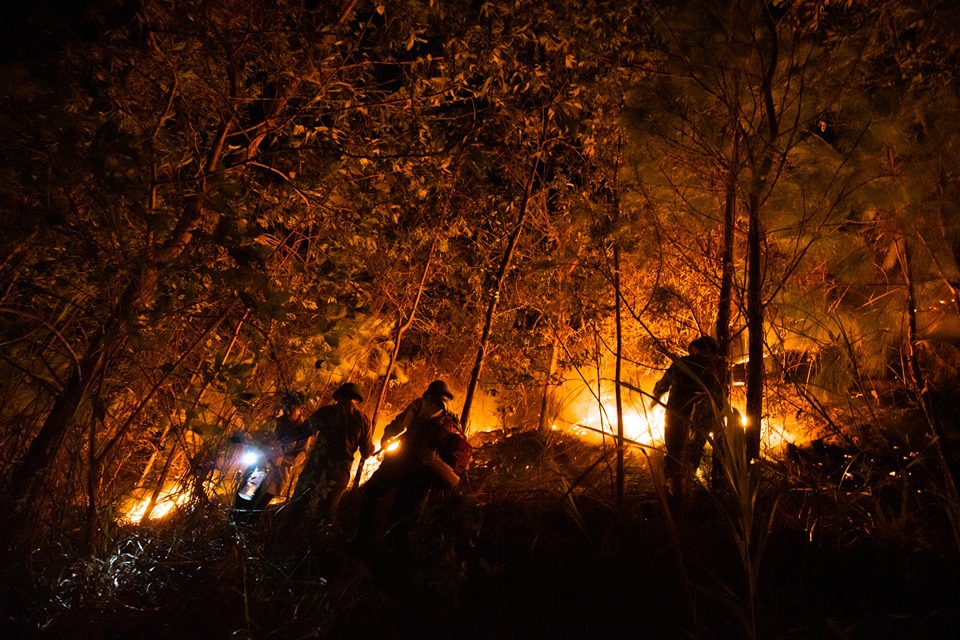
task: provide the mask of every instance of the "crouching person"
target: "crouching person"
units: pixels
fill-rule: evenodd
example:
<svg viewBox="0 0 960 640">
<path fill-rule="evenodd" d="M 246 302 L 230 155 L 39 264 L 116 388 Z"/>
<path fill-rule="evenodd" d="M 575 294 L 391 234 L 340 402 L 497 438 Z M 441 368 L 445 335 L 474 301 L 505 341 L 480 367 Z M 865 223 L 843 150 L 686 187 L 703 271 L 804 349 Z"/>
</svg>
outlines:
<svg viewBox="0 0 960 640">
<path fill-rule="evenodd" d="M 275 419 L 273 435 L 275 439 L 265 446 L 264 456 L 268 460 L 256 463 L 260 473 L 260 483 L 251 495 L 246 495 L 244 486 L 237 494 L 232 515 L 234 521 L 240 524 L 252 525 L 257 522 L 263 512 L 274 497 L 286 489 L 296 471 L 305 462 L 311 442 L 309 438 L 300 438 L 295 435 L 301 432 L 305 425 L 305 399 L 303 394 L 297 391 L 287 391 L 281 399 L 281 414 Z M 245 483 L 254 478 L 249 475 L 245 475 Z"/>
<path fill-rule="evenodd" d="M 388 518 L 387 531 L 396 548 L 401 552 L 412 553 L 410 530 L 420 516 L 432 487 L 454 487 L 459 481 L 458 469 L 462 473 L 465 463 L 456 468 L 457 463 L 450 459 L 450 450 L 463 459 L 469 447 L 459 430 L 459 422 L 446 408 L 446 403 L 454 398 L 444 381 L 438 380 L 431 383 L 421 397 L 415 400 L 386 427 L 381 442 L 382 448 L 389 449 L 392 441 L 399 443 L 397 450 L 387 452 L 380 467 L 363 486 L 358 530 L 352 544 L 360 552 L 368 551 L 373 541 L 379 504 L 388 493 L 395 490 L 394 502 Z"/>
</svg>

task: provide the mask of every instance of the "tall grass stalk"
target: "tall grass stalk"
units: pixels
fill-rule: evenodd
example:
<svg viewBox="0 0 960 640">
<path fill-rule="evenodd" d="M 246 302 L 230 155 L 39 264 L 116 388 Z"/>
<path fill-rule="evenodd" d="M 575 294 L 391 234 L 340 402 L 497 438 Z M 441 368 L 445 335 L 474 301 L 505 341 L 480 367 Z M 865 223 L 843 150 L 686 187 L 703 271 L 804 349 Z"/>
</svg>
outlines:
<svg viewBox="0 0 960 640">
<path fill-rule="evenodd" d="M 752 640 L 760 637 L 761 600 L 760 595 L 760 571 L 765 549 L 782 492 L 778 490 L 769 506 L 761 506 L 758 499 L 760 494 L 762 461 L 749 456 L 746 430 L 741 426 L 739 413 L 727 405 L 724 410 L 724 423 L 728 426 L 716 435 L 713 442 L 715 455 L 719 449 L 722 471 L 720 492 L 721 510 L 731 528 L 733 540 L 736 546 L 744 578 L 744 592 L 742 596 L 742 620 L 746 636 Z"/>
</svg>

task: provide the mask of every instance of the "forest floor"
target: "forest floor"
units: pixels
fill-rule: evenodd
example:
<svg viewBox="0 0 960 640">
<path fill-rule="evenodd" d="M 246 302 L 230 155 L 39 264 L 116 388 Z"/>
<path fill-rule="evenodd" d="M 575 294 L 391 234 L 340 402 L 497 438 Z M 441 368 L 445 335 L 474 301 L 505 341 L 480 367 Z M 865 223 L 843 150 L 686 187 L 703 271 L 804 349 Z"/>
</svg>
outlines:
<svg viewBox="0 0 960 640">
<path fill-rule="evenodd" d="M 938 495 L 920 502 L 914 495 L 885 495 L 885 487 L 857 483 L 846 490 L 771 462 L 756 496 L 750 542 L 744 541 L 741 512 L 728 499 L 700 487 L 688 505 L 672 505 L 656 488 L 643 455 L 629 455 L 623 505 L 615 504 L 611 452 L 570 437 L 527 432 L 494 439 L 479 449 L 475 466 L 457 493 L 435 495 L 417 528 L 411 556 L 385 546 L 362 556 L 351 552 L 348 542 L 356 519 L 357 494 L 345 498 L 343 526 L 319 525 L 289 530 L 280 513 L 268 514 L 253 528 L 240 528 L 229 522 L 224 508 L 197 508 L 149 525 L 113 531 L 111 548 L 93 558 L 68 551 L 63 543 L 37 552 L 28 564 L 4 568 L 3 638 L 255 638 L 406 639 L 673 638 L 896 639 L 955 638 L 960 624 L 960 552 Z"/>
</svg>

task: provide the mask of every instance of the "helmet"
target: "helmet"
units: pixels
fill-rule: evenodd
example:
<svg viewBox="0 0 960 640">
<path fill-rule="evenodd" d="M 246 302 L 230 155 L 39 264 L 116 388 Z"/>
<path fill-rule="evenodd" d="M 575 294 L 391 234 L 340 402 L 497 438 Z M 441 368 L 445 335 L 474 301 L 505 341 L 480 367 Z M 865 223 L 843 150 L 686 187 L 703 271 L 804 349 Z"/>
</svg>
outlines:
<svg viewBox="0 0 960 640">
<path fill-rule="evenodd" d="M 338 400 L 342 398 L 354 399 L 361 402 L 365 399 L 363 393 L 359 385 L 348 381 L 335 390 L 332 396 L 334 400 Z"/>
<path fill-rule="evenodd" d="M 689 353 L 698 352 L 703 354 L 712 356 L 717 354 L 719 350 L 719 346 L 716 340 L 709 336 L 704 335 L 697 338 L 690 343 L 688 349 Z"/>
<path fill-rule="evenodd" d="M 437 396 L 451 401 L 454 397 L 454 394 L 450 390 L 446 383 L 441 380 L 435 380 L 429 384 L 423 395 L 428 395 Z"/>
<path fill-rule="evenodd" d="M 298 391 L 291 390 L 284 393 L 281 399 L 281 404 L 283 408 L 290 409 L 304 405 L 305 399 L 304 394 Z"/>
</svg>

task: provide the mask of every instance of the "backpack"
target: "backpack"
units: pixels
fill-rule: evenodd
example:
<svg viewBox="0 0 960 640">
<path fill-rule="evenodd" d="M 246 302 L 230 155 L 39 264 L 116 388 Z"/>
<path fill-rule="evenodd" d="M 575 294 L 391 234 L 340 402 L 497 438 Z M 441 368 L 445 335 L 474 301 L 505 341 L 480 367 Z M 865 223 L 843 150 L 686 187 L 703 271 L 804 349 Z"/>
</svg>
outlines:
<svg viewBox="0 0 960 640">
<path fill-rule="evenodd" d="M 446 409 L 434 421 L 438 432 L 437 441 L 437 453 L 442 460 L 453 469 L 455 474 L 461 475 L 468 469 L 472 460 L 474 447 L 469 443 L 463 432 L 462 427 L 456 415 Z"/>
</svg>

